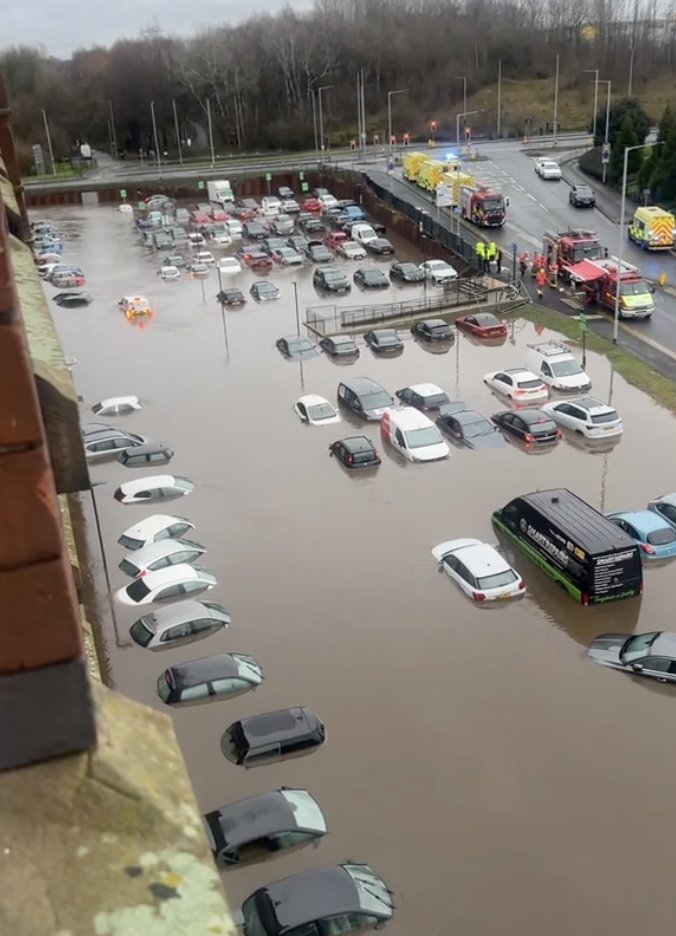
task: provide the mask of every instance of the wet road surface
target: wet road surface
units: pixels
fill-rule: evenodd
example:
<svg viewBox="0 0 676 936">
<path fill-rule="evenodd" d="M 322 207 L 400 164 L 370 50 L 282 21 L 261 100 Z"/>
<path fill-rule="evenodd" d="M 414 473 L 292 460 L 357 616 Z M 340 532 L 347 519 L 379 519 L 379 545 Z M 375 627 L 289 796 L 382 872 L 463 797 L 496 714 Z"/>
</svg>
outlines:
<svg viewBox="0 0 676 936">
<path fill-rule="evenodd" d="M 266 670 L 262 687 L 237 699 L 174 712 L 175 724 L 202 811 L 283 785 L 307 787 L 328 817 L 329 834 L 319 848 L 288 854 L 223 876 L 233 907 L 259 885 L 304 869 L 349 858 L 370 863 L 393 888 L 398 909 L 391 936 L 504 933 L 590 934 L 672 933 L 675 904 L 671 861 L 676 823 L 673 802 L 676 750 L 671 742 L 676 696 L 587 662 L 583 648 L 596 633 L 672 627 L 674 567 L 647 568 L 644 598 L 583 610 L 520 555 L 508 554 L 528 583 L 529 595 L 519 603 L 485 610 L 473 606 L 436 567 L 429 549 L 449 537 L 474 536 L 494 542 L 490 512 L 521 492 L 566 485 L 603 510 L 643 507 L 650 497 L 672 490 L 676 443 L 673 417 L 612 373 L 605 358 L 587 355 L 595 394 L 616 404 L 625 422 L 625 437 L 611 452 L 593 455 L 567 442 L 537 458 L 514 447 L 484 452 L 454 450 L 450 461 L 423 466 L 400 462 L 380 443 L 376 425 L 365 428 L 385 454 L 376 476 L 349 476 L 327 455 L 328 442 L 353 431 L 352 426 L 305 427 L 291 411 L 298 394 L 314 391 L 335 400 L 336 382 L 347 373 L 370 375 L 391 390 L 429 380 L 487 415 L 506 407 L 480 381 L 486 371 L 523 364 L 525 343 L 538 338 L 531 324 L 517 321 L 502 347 L 483 347 L 461 335 L 448 354 L 430 354 L 408 339 L 402 357 L 379 361 L 363 346 L 358 364 L 339 369 L 323 356 L 301 365 L 284 361 L 273 346 L 277 336 L 295 332 L 292 273 L 275 273 L 282 300 L 226 313 L 226 342 L 212 274 L 203 294 L 199 282 L 162 285 L 124 218 L 104 209 L 60 209 L 49 216 L 74 219 L 84 236 L 66 247 L 65 258 L 80 261 L 96 301 L 87 309 L 54 310 L 65 353 L 77 359 L 74 376 L 86 419 L 94 402 L 111 395 L 139 394 L 145 409 L 111 422 L 167 443 L 177 452 L 169 470 L 193 478 L 198 490 L 187 498 L 154 508 L 118 505 L 111 495 L 120 482 L 153 473 L 128 470 L 115 462 L 92 470 L 113 589 L 129 583 L 116 566 L 125 553 L 115 542 L 124 529 L 153 512 L 171 512 L 191 518 L 220 584 L 207 597 L 225 604 L 234 617 L 229 631 L 182 649 L 153 654 L 128 643 L 127 629 L 140 613 L 117 605 L 115 626 L 102 597 L 112 680 L 120 691 L 166 712 L 155 693 L 155 679 L 167 665 L 211 653 L 238 651 L 252 654 Z M 327 723 L 327 744 L 309 757 L 247 771 L 226 762 L 219 749 L 220 734 L 238 717 L 298 703 L 312 708 Z M 129 324 L 115 305 L 120 296 L 139 291 L 158 309 L 145 328 Z M 316 303 L 308 269 L 298 276 L 301 307 Z M 93 552 L 96 541 L 89 505 L 85 503 Z M 246 293 L 252 275 L 238 276 Z"/>
</svg>

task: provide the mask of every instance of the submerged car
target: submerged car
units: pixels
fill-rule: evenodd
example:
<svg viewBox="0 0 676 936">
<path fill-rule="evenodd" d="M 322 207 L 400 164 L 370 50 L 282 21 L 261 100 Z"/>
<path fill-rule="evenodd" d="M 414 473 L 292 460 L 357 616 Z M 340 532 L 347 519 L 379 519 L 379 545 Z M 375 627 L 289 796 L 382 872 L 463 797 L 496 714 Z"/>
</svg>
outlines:
<svg viewBox="0 0 676 936">
<path fill-rule="evenodd" d="M 353 360 L 359 357 L 360 351 L 354 339 L 347 335 L 338 335 L 325 338 L 320 342 L 320 347 L 324 353 L 333 358 L 349 358 Z"/>
<path fill-rule="evenodd" d="M 92 412 L 96 415 L 100 416 L 121 415 L 127 414 L 142 408 L 137 396 L 119 396 L 105 399 L 95 404 L 92 408 Z"/>
<path fill-rule="evenodd" d="M 53 301 L 61 307 L 68 308 L 73 308 L 86 306 L 92 303 L 93 299 L 90 293 L 82 290 L 76 291 L 67 291 L 58 293 L 52 297 Z"/>
<path fill-rule="evenodd" d="M 458 273 L 456 269 L 445 261 L 438 259 L 432 259 L 422 263 L 420 267 L 426 278 L 435 285 L 443 285 L 458 278 Z"/>
<path fill-rule="evenodd" d="M 236 257 L 232 256 L 227 257 L 221 257 L 218 262 L 217 267 L 217 272 L 222 275 L 235 275 L 242 272 L 242 266 Z"/>
<path fill-rule="evenodd" d="M 199 702 L 212 701 L 240 695 L 259 686 L 263 680 L 263 670 L 253 657 L 239 653 L 230 653 L 206 657 L 177 664 L 165 670 L 157 680 L 157 692 L 161 700 L 166 704 L 172 706 Z"/>
<path fill-rule="evenodd" d="M 301 421 L 314 426 L 320 426 L 334 424 L 341 421 L 340 415 L 334 406 L 322 396 L 313 394 L 300 397 L 296 402 L 293 408 L 295 412 Z"/>
<path fill-rule="evenodd" d="M 118 539 L 118 544 L 129 550 L 139 550 L 153 543 L 173 538 L 179 538 L 196 527 L 190 520 L 178 516 L 162 514 L 154 514 L 124 531 Z"/>
<path fill-rule="evenodd" d="M 411 328 L 411 333 L 417 338 L 426 342 L 450 344 L 455 341 L 455 333 L 449 324 L 442 319 L 430 319 L 416 322 Z"/>
<path fill-rule="evenodd" d="M 310 261 L 317 264 L 331 263 L 334 259 L 332 253 L 322 241 L 310 241 L 306 248 L 306 254 Z"/>
<path fill-rule="evenodd" d="M 638 544 L 644 560 L 653 560 L 670 559 L 676 556 L 676 531 L 670 523 L 661 517 L 659 513 L 648 509 L 644 510 L 606 513 L 606 517 Z"/>
<path fill-rule="evenodd" d="M 297 360 L 301 360 L 318 355 L 317 347 L 306 337 L 299 335 L 280 337 L 276 342 L 276 346 L 282 355 L 290 359 Z"/>
<path fill-rule="evenodd" d="M 157 275 L 164 281 L 171 282 L 181 280 L 181 272 L 177 266 L 163 265 L 159 270 Z"/>
<path fill-rule="evenodd" d="M 363 289 L 382 289 L 390 287 L 390 282 L 386 275 L 379 269 L 374 267 L 372 268 L 361 268 L 356 271 L 353 278 L 356 285 Z"/>
<path fill-rule="evenodd" d="M 349 239 L 340 243 L 337 248 L 337 253 L 346 260 L 362 260 L 366 259 L 367 253 L 364 247 L 355 241 Z"/>
<path fill-rule="evenodd" d="M 253 282 L 250 291 L 250 295 L 258 302 L 272 301 L 278 299 L 281 294 L 279 288 L 273 283 L 267 280 Z"/>
<path fill-rule="evenodd" d="M 203 599 L 189 599 L 176 602 L 141 617 L 129 629 L 130 636 L 137 645 L 145 649 L 156 651 L 181 647 L 206 638 L 231 624 L 231 616 L 221 604 Z"/>
<path fill-rule="evenodd" d="M 507 443 L 497 427 L 481 414 L 463 407 L 459 411 L 454 404 L 446 404 L 440 408 L 436 423 L 439 429 L 454 441 L 461 443 L 470 449 L 491 449 L 505 447 Z"/>
<path fill-rule="evenodd" d="M 96 432 L 82 436 L 87 462 L 96 462 L 117 456 L 126 450 L 144 445 L 149 441 L 142 436 L 116 429 L 110 429 L 105 431 Z"/>
<path fill-rule="evenodd" d="M 478 338 L 484 339 L 503 338 L 507 336 L 507 328 L 493 313 L 487 312 L 484 312 L 458 317 L 455 322 L 457 328 L 466 332 Z"/>
<path fill-rule="evenodd" d="M 432 548 L 432 554 L 440 566 L 459 587 L 471 598 L 477 602 L 518 597 L 525 593 L 526 586 L 521 577 L 500 554 L 495 547 L 473 538 L 464 538 L 444 542 Z"/>
<path fill-rule="evenodd" d="M 118 590 L 113 597 L 120 603 L 133 606 L 178 599 L 212 589 L 217 585 L 217 579 L 210 570 L 198 565 L 180 564 L 166 567 L 154 572 L 149 572 L 136 578 L 128 585 Z"/>
<path fill-rule="evenodd" d="M 676 634 L 672 632 L 657 631 L 637 635 L 619 634 L 602 634 L 593 640 L 587 652 L 589 658 L 595 662 L 610 668 L 653 679 L 662 682 L 676 683 Z"/>
<path fill-rule="evenodd" d="M 329 445 L 329 456 L 335 458 L 348 469 L 363 469 L 376 467 L 381 464 L 381 458 L 372 440 L 363 435 L 356 435 L 337 440 Z"/>
<path fill-rule="evenodd" d="M 676 494 L 659 495 L 648 503 L 647 509 L 657 513 L 669 523 L 676 528 Z"/>
<path fill-rule="evenodd" d="M 368 377 L 354 377 L 340 382 L 338 387 L 337 394 L 338 403 L 346 407 L 366 421 L 379 422 L 386 411 L 394 405 L 394 399 L 380 384 Z"/>
<path fill-rule="evenodd" d="M 388 354 L 399 353 L 404 350 L 404 344 L 396 329 L 376 329 L 365 333 L 364 340 L 371 350 L 378 354 Z"/>
<path fill-rule="evenodd" d="M 495 414 L 490 418 L 502 430 L 509 433 L 528 445 L 536 444 L 541 445 L 551 445 L 559 442 L 562 435 L 561 430 L 557 428 L 556 424 L 547 413 L 539 409 L 521 409 L 517 410 L 509 410 Z"/>
<path fill-rule="evenodd" d="M 381 437 L 409 461 L 423 463 L 447 459 L 451 453 L 450 448 L 432 421 L 423 413 L 412 407 L 392 408 L 384 413 L 381 420 Z"/>
<path fill-rule="evenodd" d="M 123 504 L 133 504 L 150 503 L 162 500 L 173 499 L 187 495 L 193 492 L 195 487 L 194 483 L 187 478 L 173 475 L 157 475 L 149 476 L 124 483 L 118 487 L 114 493 L 114 499 Z"/>
<path fill-rule="evenodd" d="M 123 558 L 117 567 L 124 573 L 133 578 L 148 572 L 153 572 L 174 565 L 193 562 L 206 552 L 205 547 L 194 541 L 182 539 L 165 539 L 133 551 Z"/>
<path fill-rule="evenodd" d="M 613 439 L 623 435 L 623 423 L 617 411 L 611 406 L 595 398 L 589 397 L 580 397 L 545 404 L 542 409 L 559 425 L 592 440 Z"/>
<path fill-rule="evenodd" d="M 425 281 L 425 272 L 418 266 L 411 262 L 396 262 L 391 265 L 390 270 L 390 276 L 392 280 L 405 283 L 417 283 Z"/>
<path fill-rule="evenodd" d="M 193 262 L 188 265 L 188 270 L 190 273 L 192 279 L 205 279 L 209 277 L 210 273 L 210 269 L 208 265 L 202 262 Z"/>
<path fill-rule="evenodd" d="M 304 263 L 303 256 L 294 249 L 288 246 L 284 245 L 275 248 L 271 254 L 274 261 L 283 266 L 302 266 Z"/>
<path fill-rule="evenodd" d="M 317 267 L 313 274 L 313 283 L 317 289 L 341 294 L 350 292 L 351 288 L 351 284 L 342 271 L 333 266 L 329 267 Z"/>
<path fill-rule="evenodd" d="M 125 296 L 119 300 L 118 305 L 129 320 L 138 316 L 152 316 L 153 310 L 150 304 L 146 298 L 142 296 Z"/>
<path fill-rule="evenodd" d="M 221 749 L 226 759 L 239 766 L 253 766 L 257 763 L 290 754 L 308 752 L 324 743 L 326 736 L 325 726 L 317 716 L 305 707 L 293 707 L 243 718 L 235 722 L 226 730 L 221 740 Z"/>
<path fill-rule="evenodd" d="M 501 394 L 523 405 L 546 401 L 549 395 L 547 387 L 540 378 L 526 368 L 518 367 L 487 373 L 483 379 L 487 385 Z"/>
<path fill-rule="evenodd" d="M 413 407 L 423 412 L 438 410 L 446 404 L 450 402 L 448 395 L 442 389 L 436 385 L 431 383 L 422 383 L 409 386 L 395 392 L 395 395 L 404 405 Z"/>
<path fill-rule="evenodd" d="M 385 256 L 394 254 L 395 250 L 394 247 L 388 239 L 380 237 L 369 240 L 364 244 L 369 253 L 379 256 Z"/>
<path fill-rule="evenodd" d="M 310 843 L 317 844 L 328 831 L 326 821 L 318 804 L 306 790 L 283 787 L 278 791 L 250 797 L 209 812 L 203 816 L 204 829 L 215 860 L 220 865 L 234 865 L 267 853 L 276 853 Z"/>
<path fill-rule="evenodd" d="M 218 302 L 225 306 L 232 307 L 244 306 L 246 302 L 246 297 L 240 289 L 236 288 L 226 288 L 219 292 L 216 297 Z"/>
</svg>

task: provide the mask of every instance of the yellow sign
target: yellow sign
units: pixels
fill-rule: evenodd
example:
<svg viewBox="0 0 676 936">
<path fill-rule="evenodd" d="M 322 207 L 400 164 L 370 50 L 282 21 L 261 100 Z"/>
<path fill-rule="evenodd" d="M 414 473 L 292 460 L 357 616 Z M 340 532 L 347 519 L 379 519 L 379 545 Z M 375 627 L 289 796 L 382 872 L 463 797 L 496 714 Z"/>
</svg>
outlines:
<svg viewBox="0 0 676 936">
<path fill-rule="evenodd" d="M 596 38 L 597 32 L 596 27 L 590 24 L 585 24 L 580 29 L 580 35 L 583 40 L 592 42 Z"/>
<path fill-rule="evenodd" d="M 662 272 L 659 277 L 658 282 L 660 286 L 660 287 L 664 287 L 666 283 L 667 279 L 667 275 L 666 272 Z"/>
</svg>

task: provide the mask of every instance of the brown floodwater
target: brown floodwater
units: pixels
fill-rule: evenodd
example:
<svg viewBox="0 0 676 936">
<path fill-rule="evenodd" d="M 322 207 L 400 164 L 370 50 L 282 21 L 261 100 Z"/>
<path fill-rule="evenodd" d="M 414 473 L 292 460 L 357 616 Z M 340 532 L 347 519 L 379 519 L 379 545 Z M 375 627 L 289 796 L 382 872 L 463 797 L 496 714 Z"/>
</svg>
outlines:
<svg viewBox="0 0 676 936">
<path fill-rule="evenodd" d="M 449 354 L 428 354 L 411 340 L 398 359 L 376 360 L 365 347 L 352 368 L 336 368 L 323 356 L 301 365 L 284 361 L 275 350 L 275 338 L 296 331 L 291 271 L 274 272 L 282 300 L 227 313 L 225 337 L 213 277 L 201 283 L 161 284 L 125 218 L 105 209 L 61 209 L 50 216 L 70 219 L 83 238 L 68 244 L 65 256 L 81 262 L 96 301 L 87 309 L 54 311 L 87 419 L 92 404 L 111 395 L 138 394 L 145 408 L 115 423 L 169 444 L 177 452 L 169 470 L 195 480 L 196 493 L 167 507 L 192 519 L 220 585 L 209 594 L 233 613 L 232 628 L 194 646 L 157 655 L 129 644 L 127 629 L 139 614 L 118 605 L 115 626 L 101 600 L 112 681 L 120 691 L 159 709 L 154 680 L 167 665 L 213 652 L 251 652 L 265 668 L 266 680 L 258 690 L 237 699 L 174 712 L 176 728 L 203 811 L 286 784 L 307 787 L 325 810 L 330 833 L 318 848 L 281 856 L 223 876 L 233 906 L 265 882 L 323 864 L 350 859 L 371 863 L 394 890 L 398 911 L 389 930 L 393 936 L 480 936 L 497 927 L 509 936 L 671 933 L 676 902 L 672 869 L 676 746 L 671 745 L 676 695 L 593 665 L 583 648 L 597 632 L 673 628 L 674 566 L 647 569 L 644 598 L 603 607 L 581 608 L 520 555 L 513 557 L 530 589 L 525 600 L 486 612 L 474 607 L 436 567 L 430 548 L 449 537 L 476 536 L 494 542 L 489 515 L 515 495 L 538 488 L 568 486 L 601 510 L 642 508 L 651 497 L 675 489 L 676 437 L 674 417 L 613 374 L 605 357 L 587 355 L 595 394 L 616 404 L 625 422 L 624 439 L 608 452 L 594 454 L 566 442 L 539 458 L 512 446 L 489 452 L 454 450 L 449 462 L 411 466 L 387 454 L 375 477 L 349 477 L 328 455 L 327 444 L 353 427 L 306 428 L 291 411 L 298 394 L 311 391 L 334 399 L 338 380 L 347 373 L 370 375 L 390 390 L 429 380 L 488 415 L 504 407 L 481 382 L 484 372 L 524 363 L 524 345 L 538 336 L 531 324 L 516 320 L 504 345 L 484 348 L 461 335 Z M 313 708 L 327 724 L 327 743 L 312 756 L 247 771 L 225 761 L 218 744 L 223 730 L 238 717 L 298 703 Z M 160 508 L 121 506 L 111 497 L 116 484 L 140 475 L 115 463 L 92 469 L 113 589 L 129 582 L 116 567 L 124 553 L 115 541 L 124 529 Z M 144 329 L 129 324 L 115 305 L 121 294 L 144 293 L 158 310 Z M 305 269 L 297 275 L 301 308 L 318 303 Z M 97 545 L 86 503 L 93 553 Z M 253 276 L 240 275 L 245 292 Z"/>
</svg>

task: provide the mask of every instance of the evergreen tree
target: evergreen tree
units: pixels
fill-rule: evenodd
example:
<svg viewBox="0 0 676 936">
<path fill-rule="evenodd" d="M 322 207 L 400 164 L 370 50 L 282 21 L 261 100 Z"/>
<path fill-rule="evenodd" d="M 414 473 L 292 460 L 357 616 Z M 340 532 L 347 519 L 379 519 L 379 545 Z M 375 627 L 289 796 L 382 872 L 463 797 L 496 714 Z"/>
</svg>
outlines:
<svg viewBox="0 0 676 936">
<path fill-rule="evenodd" d="M 632 116 L 628 112 L 625 116 L 612 148 L 609 168 L 609 178 L 613 181 L 622 183 L 624 160 L 625 149 L 641 143 L 633 122 Z M 635 150 L 629 154 L 628 165 L 628 177 L 636 175 L 640 170 L 642 162 L 642 150 Z"/>
<path fill-rule="evenodd" d="M 676 121 L 672 117 L 671 125 L 663 145 L 654 148 L 653 152 L 656 157 L 656 164 L 650 179 L 650 186 L 656 201 L 664 205 L 672 205 L 676 199 Z"/>
<path fill-rule="evenodd" d="M 669 189 L 669 177 L 672 172 L 669 166 L 674 165 L 670 159 L 670 152 L 674 145 L 670 142 L 676 123 L 676 117 L 670 104 L 667 104 L 659 124 L 657 141 L 661 144 L 651 149 L 650 155 L 646 158 L 639 174 L 639 185 L 641 189 L 649 188 L 654 197 L 659 197 L 656 190 L 660 187 Z"/>
<path fill-rule="evenodd" d="M 611 105 L 609 117 L 609 126 L 608 139 L 613 148 L 625 118 L 627 114 L 631 116 L 638 139 L 637 143 L 644 143 L 650 131 L 651 123 L 650 118 L 639 101 L 634 98 L 624 98 Z M 605 140 L 606 109 L 605 105 L 600 107 L 597 114 L 595 146 L 601 146 Z M 593 123 L 589 130 L 593 133 Z"/>
</svg>

